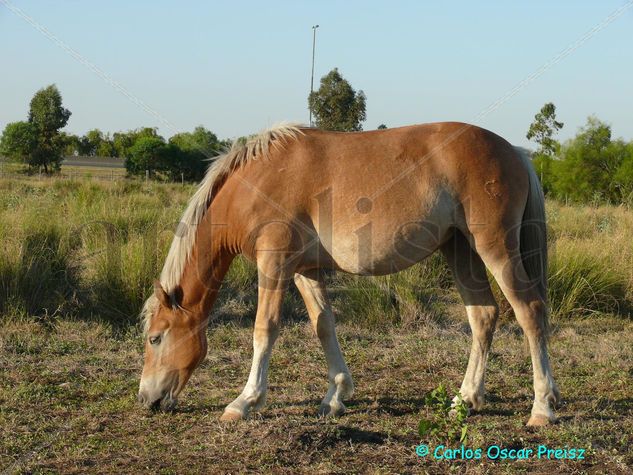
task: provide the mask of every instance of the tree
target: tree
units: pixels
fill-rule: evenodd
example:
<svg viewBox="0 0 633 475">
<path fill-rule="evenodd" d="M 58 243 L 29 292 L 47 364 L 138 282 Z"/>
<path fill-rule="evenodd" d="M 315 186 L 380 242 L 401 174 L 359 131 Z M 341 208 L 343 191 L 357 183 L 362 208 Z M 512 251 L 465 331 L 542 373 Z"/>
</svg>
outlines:
<svg viewBox="0 0 633 475">
<path fill-rule="evenodd" d="M 113 134 L 112 141 L 116 156 L 127 158 L 131 149 L 134 145 L 137 139 L 144 137 L 162 138 L 157 134 L 157 128 L 149 127 L 144 127 L 146 128 L 137 129 L 125 132 L 117 132 Z"/>
<path fill-rule="evenodd" d="M 62 154 L 65 143 L 60 131 L 68 122 L 71 112 L 63 107 L 61 94 L 55 85 L 51 85 L 38 91 L 31 100 L 28 120 L 35 128 L 37 132 L 37 145 L 29 157 L 28 162 L 30 166 L 42 165 L 48 174 L 49 168 L 58 169 L 63 158 Z"/>
<path fill-rule="evenodd" d="M 71 156 L 79 154 L 80 147 L 81 143 L 81 139 L 78 135 L 74 134 L 70 134 L 63 132 L 61 132 L 62 139 L 64 143 L 63 156 Z"/>
<path fill-rule="evenodd" d="M 81 138 L 80 145 L 80 154 L 90 156 L 115 157 L 119 156 L 118 152 L 113 140 L 109 134 L 105 134 L 98 129 L 93 129 L 86 133 L 86 135 Z"/>
<path fill-rule="evenodd" d="M 207 159 L 217 156 L 228 145 L 224 142 L 219 140 L 215 134 L 201 126 L 197 126 L 193 132 L 185 132 L 176 134 L 169 139 L 169 143 L 178 147 L 181 151 L 178 162 L 178 169 L 174 171 L 176 178 L 180 178 L 180 173 L 184 174 L 185 179 L 196 181 L 202 178 L 208 165 Z"/>
<path fill-rule="evenodd" d="M 533 140 L 540 145 L 537 154 L 551 157 L 555 155 L 559 149 L 560 145 L 553 137 L 564 125 L 564 123 L 556 121 L 556 108 L 554 104 L 550 102 L 545 104 L 535 116 L 534 121 L 530 126 L 526 136 L 529 140 Z"/>
<path fill-rule="evenodd" d="M 114 146 L 113 141 L 107 133 L 101 141 L 98 146 L 96 151 L 96 155 L 102 157 L 117 157 L 118 155 Z"/>
<path fill-rule="evenodd" d="M 594 117 L 589 117 L 586 124 L 575 137 L 564 145 L 561 151 L 561 158 L 552 163 L 553 187 L 558 197 L 567 197 L 575 201 L 589 201 L 597 199 L 610 202 L 618 202 L 621 198 L 621 190 L 617 180 L 626 181 L 624 164 L 628 153 L 627 145 L 622 141 L 611 141 L 611 127 L 607 124 Z"/>
<path fill-rule="evenodd" d="M 154 172 L 164 170 L 165 147 L 166 145 L 163 139 L 159 137 L 151 137 L 147 136 L 137 139 L 129 151 L 125 161 L 125 167 L 129 174 L 134 175 L 143 175 L 147 169 L 150 173 Z"/>
<path fill-rule="evenodd" d="M 385 123 L 381 124 L 376 128 L 379 130 L 383 130 L 389 128 L 384 124 Z"/>
<path fill-rule="evenodd" d="M 308 100 L 310 109 L 315 117 L 317 127 L 327 130 L 344 131 L 359 131 L 363 129 L 361 124 L 366 118 L 366 97 L 362 90 L 357 92 L 352 87 L 342 76 L 336 67 L 321 79 L 319 89 L 310 93 Z"/>
<path fill-rule="evenodd" d="M 193 132 L 185 132 L 176 134 L 169 139 L 169 142 L 175 144 L 183 150 L 196 151 L 202 153 L 207 159 L 215 156 L 220 152 L 224 145 L 221 141 L 219 141 L 216 135 L 202 126 L 199 126 L 195 128 Z"/>
<path fill-rule="evenodd" d="M 101 144 L 103 140 L 103 133 L 98 129 L 92 129 L 85 134 L 81 139 L 80 144 L 80 154 L 87 156 L 93 156 L 97 155 L 97 151 Z"/>
<path fill-rule="evenodd" d="M 581 202 L 633 203 L 633 142 L 626 142 L 621 139 L 612 140 L 612 131 L 610 125 L 592 116 L 588 118 L 585 126 L 581 128 L 574 138 L 567 141 L 558 149 L 555 157 L 543 153 L 537 154 L 534 160 L 537 170 L 543 170 L 544 179 L 542 179 L 543 187 L 556 198 Z"/>
<path fill-rule="evenodd" d="M 621 201 L 629 203 L 629 205 L 633 205 L 633 141 L 624 144 L 623 141 L 618 141 L 618 146 L 623 146 L 623 159 L 614 177 L 614 185 L 618 190 Z"/>
<path fill-rule="evenodd" d="M 198 151 L 190 150 L 184 150 L 172 143 L 167 144 L 162 156 L 163 172 L 173 181 L 184 179 L 190 181 L 198 181 L 203 177 L 208 164 L 206 160 L 206 156 Z"/>
<path fill-rule="evenodd" d="M 7 124 L 0 139 L 0 153 L 11 159 L 28 163 L 31 156 L 34 152 L 37 146 L 37 131 L 33 123 L 21 121 Z"/>
</svg>

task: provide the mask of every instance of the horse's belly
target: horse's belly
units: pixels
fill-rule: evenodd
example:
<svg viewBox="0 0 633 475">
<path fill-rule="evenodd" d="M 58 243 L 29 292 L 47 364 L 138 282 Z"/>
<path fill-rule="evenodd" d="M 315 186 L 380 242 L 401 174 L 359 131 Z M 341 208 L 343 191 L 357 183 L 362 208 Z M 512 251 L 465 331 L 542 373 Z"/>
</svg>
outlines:
<svg viewBox="0 0 633 475">
<path fill-rule="evenodd" d="M 450 193 L 440 187 L 422 189 L 413 185 L 406 187 L 401 187 L 398 193 L 385 194 L 374 200 L 370 207 L 358 210 L 335 205 L 330 219 L 315 222 L 319 237 L 320 245 L 330 257 L 332 267 L 350 273 L 364 275 L 382 275 L 396 272 L 405 269 L 429 256 L 444 242 L 452 227 L 457 225 L 456 204 Z"/>
<path fill-rule="evenodd" d="M 331 246 L 329 251 L 336 268 L 349 273 L 363 275 L 382 275 L 397 272 L 407 268 L 421 261 L 436 251 L 441 244 L 445 241 L 450 229 L 450 223 L 446 223 L 430 221 L 420 221 L 407 223 L 398 227 L 384 227 L 380 229 L 372 229 L 371 225 L 363 227 L 353 233 L 334 233 Z"/>
</svg>

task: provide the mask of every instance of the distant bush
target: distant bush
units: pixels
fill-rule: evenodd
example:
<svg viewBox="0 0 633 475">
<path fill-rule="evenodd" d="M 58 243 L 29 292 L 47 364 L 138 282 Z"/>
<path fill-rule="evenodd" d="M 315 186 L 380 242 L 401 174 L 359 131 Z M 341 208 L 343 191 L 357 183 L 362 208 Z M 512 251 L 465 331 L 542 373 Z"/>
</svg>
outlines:
<svg viewBox="0 0 633 475">
<path fill-rule="evenodd" d="M 612 140 L 611 127 L 594 117 L 590 117 L 577 136 L 563 144 L 556 156 L 536 154 L 533 163 L 540 177 L 546 193 L 558 199 L 582 203 L 633 203 L 633 142 L 626 142 L 622 140 Z"/>
<path fill-rule="evenodd" d="M 162 178 L 172 181 L 178 181 L 182 179 L 189 181 L 201 181 L 208 166 L 208 160 L 221 152 L 226 143 L 218 140 L 216 135 L 202 127 L 198 127 L 191 133 L 180 133 L 175 135 L 167 142 L 161 137 L 157 135 L 143 135 L 133 138 L 133 142 L 126 150 L 125 154 L 126 158 L 125 163 L 126 169 L 129 175 L 139 175 L 143 176 L 148 172 L 153 178 Z"/>
</svg>

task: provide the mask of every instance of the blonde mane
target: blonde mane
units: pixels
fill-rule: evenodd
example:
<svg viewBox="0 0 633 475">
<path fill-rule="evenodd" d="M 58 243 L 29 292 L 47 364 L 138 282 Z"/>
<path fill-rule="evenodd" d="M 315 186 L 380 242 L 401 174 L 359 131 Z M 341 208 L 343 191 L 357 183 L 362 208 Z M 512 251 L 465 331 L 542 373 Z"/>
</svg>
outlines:
<svg viewBox="0 0 633 475">
<path fill-rule="evenodd" d="M 257 134 L 244 141 L 239 139 L 234 141 L 227 152 L 214 158 L 207 170 L 197 190 L 190 200 L 177 228 L 163 267 L 160 278 L 160 282 L 167 293 L 171 294 L 180 282 L 185 266 L 195 243 L 198 226 L 202 221 L 211 202 L 213 193 L 218 183 L 234 171 L 250 161 L 260 158 L 269 158 L 271 151 L 280 148 L 289 140 L 294 139 L 303 134 L 298 124 L 281 123 Z M 142 313 L 146 329 L 157 304 L 153 294 L 145 303 Z"/>
</svg>

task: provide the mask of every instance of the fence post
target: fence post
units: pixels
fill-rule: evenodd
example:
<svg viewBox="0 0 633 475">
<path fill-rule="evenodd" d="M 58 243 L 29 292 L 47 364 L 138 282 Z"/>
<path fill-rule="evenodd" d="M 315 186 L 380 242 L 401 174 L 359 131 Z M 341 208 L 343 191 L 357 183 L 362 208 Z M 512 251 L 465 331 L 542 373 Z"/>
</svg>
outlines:
<svg viewBox="0 0 633 475">
<path fill-rule="evenodd" d="M 149 171 L 147 168 L 146 173 L 146 181 L 150 180 L 149 179 Z"/>
<path fill-rule="evenodd" d="M 184 173 L 181 172 L 181 185 L 185 186 L 184 185 Z"/>
</svg>

